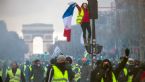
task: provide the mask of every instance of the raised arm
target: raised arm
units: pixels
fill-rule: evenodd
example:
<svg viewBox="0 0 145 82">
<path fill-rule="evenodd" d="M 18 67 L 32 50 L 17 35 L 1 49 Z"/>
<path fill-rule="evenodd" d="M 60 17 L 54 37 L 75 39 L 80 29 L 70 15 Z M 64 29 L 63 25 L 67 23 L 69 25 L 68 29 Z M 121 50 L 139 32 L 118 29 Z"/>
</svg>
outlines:
<svg viewBox="0 0 145 82">
<path fill-rule="evenodd" d="M 119 63 L 119 65 L 114 71 L 114 72 L 116 76 L 117 77 L 118 77 L 120 73 L 125 66 L 128 60 L 128 57 L 130 52 L 128 48 L 126 49 L 125 50 L 125 57 L 123 57 L 123 61 L 122 59 L 121 63 Z"/>
<path fill-rule="evenodd" d="M 76 2 L 76 6 L 80 14 L 81 11 L 81 8 Z"/>
</svg>

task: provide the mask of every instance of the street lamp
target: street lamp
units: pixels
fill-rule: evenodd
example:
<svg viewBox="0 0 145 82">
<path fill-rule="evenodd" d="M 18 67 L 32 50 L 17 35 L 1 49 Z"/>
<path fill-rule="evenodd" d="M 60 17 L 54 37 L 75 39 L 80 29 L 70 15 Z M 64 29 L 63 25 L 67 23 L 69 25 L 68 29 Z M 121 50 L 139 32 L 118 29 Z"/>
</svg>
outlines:
<svg viewBox="0 0 145 82">
<path fill-rule="evenodd" d="M 91 20 L 92 24 L 91 22 L 92 26 L 91 24 L 92 28 L 92 41 L 91 39 L 92 43 L 90 45 L 90 50 L 92 58 L 92 70 L 94 68 L 95 62 L 94 60 L 96 59 L 96 55 L 94 54 L 99 54 L 101 52 L 102 48 L 102 46 L 98 44 L 96 44 L 96 37 L 95 24 L 95 19 L 99 18 L 98 17 L 98 1 L 96 0 L 87 0 L 88 2 L 90 17 L 90 18 L 92 21 Z"/>
</svg>

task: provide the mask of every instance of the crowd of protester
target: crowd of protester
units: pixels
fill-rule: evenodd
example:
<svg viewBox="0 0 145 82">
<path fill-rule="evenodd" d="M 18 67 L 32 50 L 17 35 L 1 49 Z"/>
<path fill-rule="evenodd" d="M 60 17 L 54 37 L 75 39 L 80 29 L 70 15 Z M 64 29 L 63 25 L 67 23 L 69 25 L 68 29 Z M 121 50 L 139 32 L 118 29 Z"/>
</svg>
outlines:
<svg viewBox="0 0 145 82">
<path fill-rule="evenodd" d="M 125 51 L 125 55 L 119 59 L 117 63 L 116 61 L 115 64 L 108 59 L 102 60 L 97 60 L 94 69 L 92 69 L 91 62 L 88 60 L 80 62 L 79 63 L 71 58 L 72 57 L 66 56 L 61 54 L 54 58 L 53 58 L 48 62 L 44 62 L 37 59 L 31 62 L 29 61 L 24 62 L 26 63 L 21 64 L 15 61 L 12 61 L 10 65 L 8 63 L 4 62 L 0 62 L 0 82 L 145 82 L 145 63 L 138 60 L 134 60 L 129 58 L 129 51 L 127 48 Z"/>
</svg>

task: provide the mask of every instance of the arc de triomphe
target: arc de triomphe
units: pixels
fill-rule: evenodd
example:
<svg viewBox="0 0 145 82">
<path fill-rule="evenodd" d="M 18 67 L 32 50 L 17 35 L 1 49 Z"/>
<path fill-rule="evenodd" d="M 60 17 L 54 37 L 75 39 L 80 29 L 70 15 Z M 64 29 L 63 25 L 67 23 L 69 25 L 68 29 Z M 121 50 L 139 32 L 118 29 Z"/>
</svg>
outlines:
<svg viewBox="0 0 145 82">
<path fill-rule="evenodd" d="M 36 23 L 32 24 L 27 24 L 23 25 L 22 31 L 23 33 L 24 40 L 28 46 L 29 51 L 27 55 L 30 56 L 33 54 L 33 39 L 36 37 L 41 37 L 43 40 L 43 50 L 44 52 L 48 52 L 49 47 L 53 44 L 53 31 L 54 33 L 53 25 L 51 24 L 45 24 L 39 23 Z"/>
</svg>

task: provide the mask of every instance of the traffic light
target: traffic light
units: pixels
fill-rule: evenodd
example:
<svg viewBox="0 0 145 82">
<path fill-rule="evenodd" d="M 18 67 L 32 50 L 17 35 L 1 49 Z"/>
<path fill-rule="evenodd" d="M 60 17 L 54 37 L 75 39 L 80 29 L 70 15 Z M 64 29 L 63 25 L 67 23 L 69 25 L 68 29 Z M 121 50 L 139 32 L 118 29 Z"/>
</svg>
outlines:
<svg viewBox="0 0 145 82">
<path fill-rule="evenodd" d="M 90 13 L 90 19 L 97 19 L 98 17 L 98 1 L 96 0 L 88 0 L 88 5 Z"/>
</svg>

